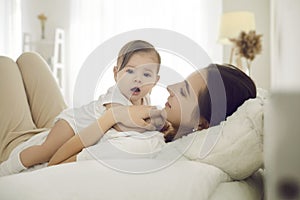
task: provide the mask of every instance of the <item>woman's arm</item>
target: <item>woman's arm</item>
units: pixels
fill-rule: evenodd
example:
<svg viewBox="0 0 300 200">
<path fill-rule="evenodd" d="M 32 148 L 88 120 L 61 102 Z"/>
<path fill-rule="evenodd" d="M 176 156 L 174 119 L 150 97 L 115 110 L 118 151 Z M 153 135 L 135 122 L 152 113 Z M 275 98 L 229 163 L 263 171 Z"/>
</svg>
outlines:
<svg viewBox="0 0 300 200">
<path fill-rule="evenodd" d="M 74 136 L 58 149 L 49 162 L 48 166 L 58 164 L 68 159 L 81 151 L 83 148 L 88 147 L 96 143 L 109 129 L 117 123 L 121 123 L 127 126 L 144 128 L 148 130 L 155 130 L 154 126 L 146 122 L 145 119 L 153 115 L 152 112 L 154 108 L 150 106 L 121 106 L 108 109 L 99 119 L 83 130 L 78 134 Z"/>
</svg>

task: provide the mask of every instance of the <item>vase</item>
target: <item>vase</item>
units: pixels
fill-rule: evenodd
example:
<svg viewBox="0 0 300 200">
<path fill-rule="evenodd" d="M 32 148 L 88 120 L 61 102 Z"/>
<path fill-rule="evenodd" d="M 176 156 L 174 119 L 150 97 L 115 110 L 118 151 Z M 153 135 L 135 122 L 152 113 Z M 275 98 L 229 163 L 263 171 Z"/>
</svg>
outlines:
<svg viewBox="0 0 300 200">
<path fill-rule="evenodd" d="M 235 58 L 236 66 L 237 67 L 241 70 L 246 74 L 249 76 L 251 76 L 250 70 L 251 68 L 251 61 L 248 61 L 247 59 L 240 57 L 242 56 L 236 55 L 236 60 Z"/>
</svg>

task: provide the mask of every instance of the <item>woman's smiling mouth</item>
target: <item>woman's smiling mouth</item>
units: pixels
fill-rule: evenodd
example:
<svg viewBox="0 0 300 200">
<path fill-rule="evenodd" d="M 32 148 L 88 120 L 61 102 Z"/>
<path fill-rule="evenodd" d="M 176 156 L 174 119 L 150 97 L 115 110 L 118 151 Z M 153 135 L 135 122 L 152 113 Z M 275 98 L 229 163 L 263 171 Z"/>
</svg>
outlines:
<svg viewBox="0 0 300 200">
<path fill-rule="evenodd" d="M 167 101 L 165 104 L 165 107 L 171 108 L 171 106 Z"/>
</svg>

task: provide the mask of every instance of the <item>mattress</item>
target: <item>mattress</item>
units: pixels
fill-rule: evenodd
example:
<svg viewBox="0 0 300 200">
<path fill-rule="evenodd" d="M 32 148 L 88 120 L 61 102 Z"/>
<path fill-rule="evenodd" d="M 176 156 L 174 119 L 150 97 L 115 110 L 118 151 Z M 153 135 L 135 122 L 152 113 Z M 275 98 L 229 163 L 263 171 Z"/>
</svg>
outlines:
<svg viewBox="0 0 300 200">
<path fill-rule="evenodd" d="M 150 159 L 137 160 L 116 160 L 98 161 L 92 160 L 66 164 L 49 167 L 33 171 L 2 177 L 0 179 L 0 195 L 1 199 L 16 199 L 24 200 L 28 199 L 32 200 L 39 199 L 51 200 L 78 199 L 114 199 L 142 200 L 152 199 L 160 200 L 170 199 L 175 200 L 190 199 L 188 200 L 210 199 L 214 200 L 221 199 L 257 199 L 261 193 L 261 188 L 254 178 L 243 181 L 235 182 L 225 173 L 221 170 L 213 166 L 207 164 L 191 161 L 179 161 L 172 163 Z"/>
</svg>

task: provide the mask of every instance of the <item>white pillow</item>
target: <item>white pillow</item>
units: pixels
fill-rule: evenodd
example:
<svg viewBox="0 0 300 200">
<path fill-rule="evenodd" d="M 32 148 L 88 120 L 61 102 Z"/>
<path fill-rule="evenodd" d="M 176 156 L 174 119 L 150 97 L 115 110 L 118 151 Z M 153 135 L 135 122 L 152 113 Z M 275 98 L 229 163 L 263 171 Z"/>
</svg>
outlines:
<svg viewBox="0 0 300 200">
<path fill-rule="evenodd" d="M 263 106 L 268 96 L 267 92 L 261 89 L 258 89 L 257 98 L 247 100 L 233 115 L 229 117 L 219 125 L 205 130 L 195 132 L 181 138 L 173 142 L 168 145 L 165 156 L 159 156 L 160 158 L 165 157 L 174 158 L 174 152 L 176 151 L 178 156 L 180 154 L 190 160 L 197 161 L 213 165 L 221 169 L 234 179 L 241 180 L 249 176 L 259 169 L 263 164 Z"/>
</svg>

